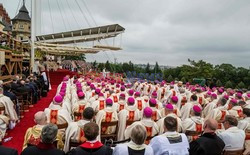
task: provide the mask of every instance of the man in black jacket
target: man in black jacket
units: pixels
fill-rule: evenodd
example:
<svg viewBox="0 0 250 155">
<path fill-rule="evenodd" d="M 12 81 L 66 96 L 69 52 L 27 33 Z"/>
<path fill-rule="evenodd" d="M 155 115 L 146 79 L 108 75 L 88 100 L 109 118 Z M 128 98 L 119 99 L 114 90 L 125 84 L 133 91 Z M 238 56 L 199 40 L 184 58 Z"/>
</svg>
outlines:
<svg viewBox="0 0 250 155">
<path fill-rule="evenodd" d="M 31 146 L 26 148 L 22 151 L 21 155 L 64 155 L 66 154 L 62 151 L 56 148 L 54 142 L 55 142 L 58 130 L 57 126 L 53 124 L 49 124 L 45 126 L 44 126 L 41 133 L 41 142 L 36 146 Z"/>
<path fill-rule="evenodd" d="M 3 93 L 4 95 L 9 97 L 12 101 L 16 101 L 17 99 L 16 95 L 12 92 L 11 93 L 11 88 L 10 84 L 6 84 L 5 86 L 4 84 L 4 92 Z"/>
<path fill-rule="evenodd" d="M 19 82 L 20 84 L 19 77 L 20 76 L 15 76 L 11 83 L 11 89 L 12 91 L 16 91 L 17 89 L 20 85 Z"/>
<path fill-rule="evenodd" d="M 17 150 L 10 148 L 6 148 L 8 147 L 1 146 L 2 142 L 1 136 L 0 138 L 0 155 L 18 155 L 18 154 Z"/>
<path fill-rule="evenodd" d="M 18 154 L 17 150 L 11 148 L 3 147 L 5 146 L 0 146 L 0 155 L 18 155 Z"/>
<path fill-rule="evenodd" d="M 224 149 L 225 145 L 225 144 L 222 139 L 221 139 L 215 134 L 216 128 L 217 130 L 218 125 L 217 121 L 213 119 L 209 119 L 205 121 L 204 126 L 204 132 L 201 136 L 201 137 L 196 140 L 191 142 L 190 145 L 190 151 L 189 149 L 190 155 L 221 155 Z"/>
<path fill-rule="evenodd" d="M 97 137 L 99 133 L 99 128 L 97 124 L 92 122 L 91 122 L 84 125 L 84 129 L 83 129 L 86 140 L 85 142 L 76 148 L 68 152 L 67 155 L 112 155 L 113 152 L 111 148 L 102 144 L 101 142 L 97 140 Z"/>
</svg>

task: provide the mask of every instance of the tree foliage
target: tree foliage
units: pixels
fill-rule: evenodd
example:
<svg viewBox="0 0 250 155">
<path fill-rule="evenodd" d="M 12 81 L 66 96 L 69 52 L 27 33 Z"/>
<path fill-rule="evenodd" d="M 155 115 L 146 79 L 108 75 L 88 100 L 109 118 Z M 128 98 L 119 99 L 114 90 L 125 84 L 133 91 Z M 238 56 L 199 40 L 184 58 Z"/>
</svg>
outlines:
<svg viewBox="0 0 250 155">
<path fill-rule="evenodd" d="M 148 74 L 153 74 L 158 73 L 163 75 L 162 78 L 167 81 L 170 82 L 174 80 L 180 80 L 184 82 L 184 83 L 188 82 L 192 83 L 194 78 L 201 78 L 207 79 L 207 84 L 215 86 L 224 86 L 227 88 L 250 88 L 250 70 L 242 67 L 236 67 L 231 64 L 225 64 L 225 63 L 218 65 L 213 66 L 211 63 L 206 62 L 202 60 L 196 61 L 189 59 L 187 64 L 173 68 L 168 68 L 161 70 L 157 62 L 156 63 L 153 70 L 150 69 L 150 64 L 148 63 L 144 68 L 134 64 L 131 61 L 122 63 L 114 64 L 107 61 L 106 63 L 99 63 L 93 62 L 92 66 L 96 66 L 98 70 L 101 70 L 105 67 L 109 72 L 125 73 L 129 71 L 135 73 L 142 75 L 139 73 Z"/>
<path fill-rule="evenodd" d="M 69 55 L 65 56 L 65 58 L 63 59 L 68 60 L 78 60 L 85 61 L 86 59 L 85 54 L 82 54 L 78 55 Z"/>
</svg>

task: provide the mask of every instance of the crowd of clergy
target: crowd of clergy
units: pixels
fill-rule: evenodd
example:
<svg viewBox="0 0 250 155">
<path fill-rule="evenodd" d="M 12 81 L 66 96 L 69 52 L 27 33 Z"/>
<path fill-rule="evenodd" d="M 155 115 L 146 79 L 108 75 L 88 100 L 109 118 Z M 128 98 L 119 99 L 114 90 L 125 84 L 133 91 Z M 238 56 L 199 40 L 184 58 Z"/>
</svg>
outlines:
<svg viewBox="0 0 250 155">
<path fill-rule="evenodd" d="M 158 82 L 137 81 L 134 83 L 126 83 L 121 80 L 117 80 L 114 78 L 105 78 L 90 76 L 72 77 L 66 76 L 58 87 L 56 94 L 48 108 L 35 114 L 34 118 L 36 125 L 28 129 L 25 135 L 22 155 L 39 153 L 54 154 L 59 154 L 78 155 L 82 154 L 129 155 L 166 155 L 209 154 L 218 155 L 232 151 L 246 154 L 250 154 L 250 92 L 221 87 L 208 88 L 197 85 L 183 84 L 181 81 L 168 83 L 164 81 Z M 102 135 L 110 135 L 117 134 L 112 139 L 120 144 L 110 146 Z M 102 126 L 104 122 L 108 123 L 117 122 L 117 124 L 112 126 Z M 72 143 L 79 144 L 78 147 L 72 147 Z M 0 105 L 2 99 L 3 93 L 0 99 Z M 59 127 L 66 124 L 66 127 Z M 5 119 L 0 117 L 0 121 Z M 11 118 L 11 120 L 16 120 L 16 118 Z"/>
</svg>

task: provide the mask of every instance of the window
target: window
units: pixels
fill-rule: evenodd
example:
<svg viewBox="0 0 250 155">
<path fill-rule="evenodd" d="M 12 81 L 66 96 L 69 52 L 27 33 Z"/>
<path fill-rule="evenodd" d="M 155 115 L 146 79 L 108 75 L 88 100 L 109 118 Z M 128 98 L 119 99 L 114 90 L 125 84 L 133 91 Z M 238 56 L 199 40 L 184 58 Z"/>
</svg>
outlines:
<svg viewBox="0 0 250 155">
<path fill-rule="evenodd" d="M 19 27 L 20 29 L 24 29 L 24 25 L 20 24 Z"/>
<path fill-rule="evenodd" d="M 20 37 L 20 40 L 23 40 L 23 37 Z"/>
</svg>

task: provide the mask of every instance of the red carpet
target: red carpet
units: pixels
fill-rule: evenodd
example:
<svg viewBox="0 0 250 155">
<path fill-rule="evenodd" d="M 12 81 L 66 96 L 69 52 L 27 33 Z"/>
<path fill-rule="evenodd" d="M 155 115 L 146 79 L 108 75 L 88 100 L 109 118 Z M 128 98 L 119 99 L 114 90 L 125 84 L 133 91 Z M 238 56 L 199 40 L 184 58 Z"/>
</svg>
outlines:
<svg viewBox="0 0 250 155">
<path fill-rule="evenodd" d="M 47 97 L 42 98 L 38 103 L 33 106 L 35 107 L 30 108 L 29 111 L 24 114 L 24 119 L 23 117 L 18 125 L 12 130 L 7 131 L 8 134 L 6 138 L 10 137 L 14 137 L 11 140 L 3 144 L 5 146 L 17 149 L 19 153 L 21 152 L 25 133 L 28 128 L 33 126 L 35 125 L 34 120 L 34 114 L 39 111 L 43 111 L 46 107 L 47 108 L 50 103 L 55 95 L 58 84 L 62 81 L 63 77 L 67 74 L 73 75 L 71 74 L 73 73 L 69 74 L 71 73 L 67 71 L 62 71 L 58 72 L 51 72 L 50 75 L 50 80 L 52 88 L 49 92 L 47 96 Z"/>
</svg>

